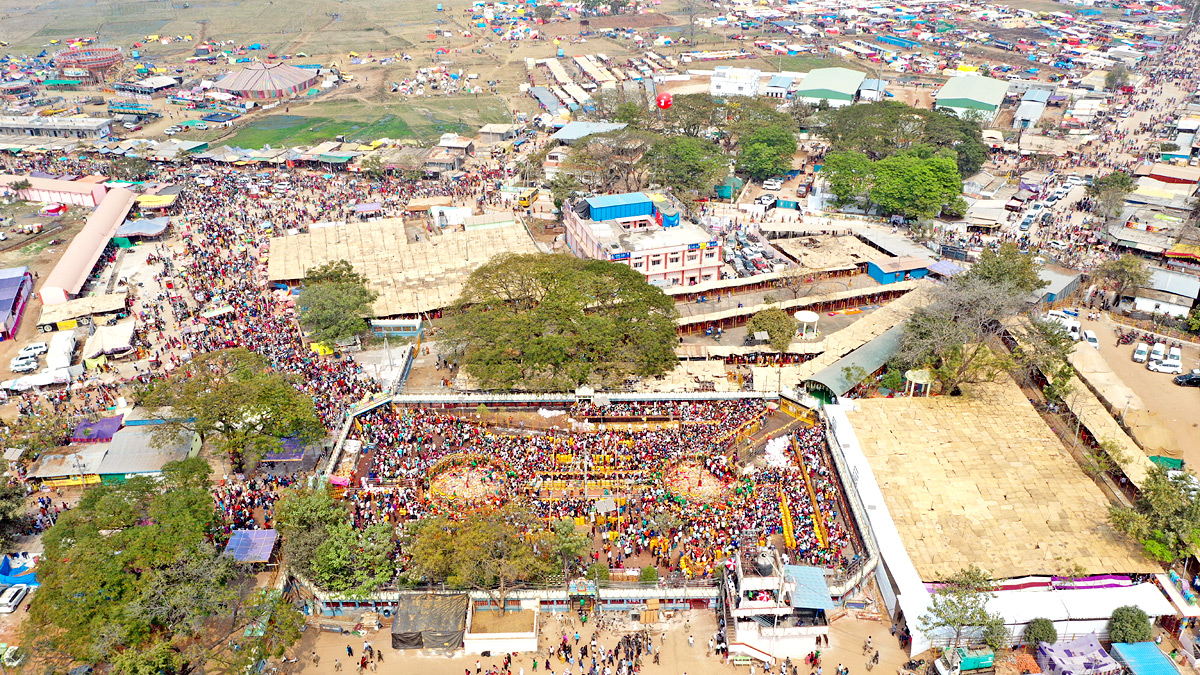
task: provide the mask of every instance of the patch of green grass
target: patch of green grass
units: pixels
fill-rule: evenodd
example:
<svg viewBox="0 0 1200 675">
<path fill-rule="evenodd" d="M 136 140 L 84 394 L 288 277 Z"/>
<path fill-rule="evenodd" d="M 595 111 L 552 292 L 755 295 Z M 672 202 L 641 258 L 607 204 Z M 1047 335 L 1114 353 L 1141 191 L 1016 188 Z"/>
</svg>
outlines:
<svg viewBox="0 0 1200 675">
<path fill-rule="evenodd" d="M 53 239 L 42 239 L 22 247 L 17 251 L 20 253 L 27 256 L 35 255 L 49 247 L 49 243 Z"/>
<path fill-rule="evenodd" d="M 807 54 L 794 56 L 764 57 L 759 59 L 759 63 L 784 71 L 805 72 L 820 68 L 842 67 L 865 72 L 873 71 L 872 64 L 847 60 L 840 57 L 828 55 L 823 58 L 819 55 Z"/>
<path fill-rule="evenodd" d="M 383 138 L 400 139 L 409 137 L 429 142 L 445 132 L 472 133 L 483 124 L 506 121 L 510 118 L 503 102 L 493 97 L 418 100 L 406 102 L 373 104 L 356 101 L 332 101 L 317 103 L 289 114 L 271 115 L 251 122 L 237 131 L 233 137 L 218 143 L 245 148 L 276 147 L 290 147 L 315 144 L 344 135 L 349 140 L 365 142 Z"/>
</svg>

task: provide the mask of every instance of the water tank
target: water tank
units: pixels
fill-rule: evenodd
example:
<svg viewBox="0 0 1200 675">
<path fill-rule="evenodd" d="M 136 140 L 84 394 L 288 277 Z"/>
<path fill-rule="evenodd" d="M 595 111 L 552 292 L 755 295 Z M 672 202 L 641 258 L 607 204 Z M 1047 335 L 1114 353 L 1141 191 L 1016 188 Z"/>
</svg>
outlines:
<svg viewBox="0 0 1200 675">
<path fill-rule="evenodd" d="M 771 576 L 774 571 L 773 559 L 769 553 L 765 551 L 761 551 L 758 555 L 755 565 L 757 571 L 760 576 Z"/>
</svg>

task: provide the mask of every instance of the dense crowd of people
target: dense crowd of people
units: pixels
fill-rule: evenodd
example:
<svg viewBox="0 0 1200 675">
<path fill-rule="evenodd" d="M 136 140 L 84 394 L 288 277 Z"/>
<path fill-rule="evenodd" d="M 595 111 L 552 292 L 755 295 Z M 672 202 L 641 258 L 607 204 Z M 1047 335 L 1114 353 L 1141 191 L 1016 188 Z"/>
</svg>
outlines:
<svg viewBox="0 0 1200 675">
<path fill-rule="evenodd" d="M 397 524 L 434 515 L 459 516 L 514 501 L 528 506 L 542 523 L 569 519 L 589 525 L 594 545 L 577 563 L 579 570 L 599 561 L 614 569 L 650 565 L 696 578 L 710 578 L 719 564 L 747 544 L 768 545 L 782 538 L 784 526 L 780 495 L 786 495 L 796 535 L 794 560 L 843 569 L 855 561 L 856 543 L 846 523 L 840 486 L 829 461 L 822 427 L 799 428 L 791 434 L 804 466 L 766 467 L 746 477 L 729 452 L 740 429 L 753 426 L 767 411 L 762 399 L 689 401 L 627 401 L 604 405 L 583 402 L 569 409 L 572 419 L 638 420 L 676 416 L 685 422 L 673 427 L 633 431 L 616 424 L 607 429 L 547 430 L 487 426 L 469 414 L 399 406 L 382 406 L 360 417 L 363 452 L 348 498 L 356 528 L 379 522 Z M 668 479 L 682 462 L 691 464 L 722 488 L 712 495 L 699 495 Z M 603 492 L 582 494 L 584 480 L 603 481 Z M 597 503 L 603 498 L 621 497 L 603 510 Z"/>
</svg>

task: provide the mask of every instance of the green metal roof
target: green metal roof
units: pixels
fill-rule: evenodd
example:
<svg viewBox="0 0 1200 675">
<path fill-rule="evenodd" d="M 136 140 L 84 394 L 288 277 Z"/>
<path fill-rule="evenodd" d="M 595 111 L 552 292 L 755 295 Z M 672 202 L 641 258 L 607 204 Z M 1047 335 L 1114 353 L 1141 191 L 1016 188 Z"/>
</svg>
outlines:
<svg viewBox="0 0 1200 675">
<path fill-rule="evenodd" d="M 939 105 L 951 107 L 976 107 L 961 104 L 954 101 L 971 101 L 988 107 L 988 109 L 995 110 L 1002 104 L 1009 87 L 1007 82 L 988 77 L 978 76 L 961 76 L 950 78 L 939 91 L 935 97 Z"/>
<path fill-rule="evenodd" d="M 845 374 L 845 369 L 861 368 L 864 373 L 873 373 L 887 363 L 899 348 L 903 337 L 904 325 L 897 325 L 808 378 L 805 383 L 815 383 L 824 387 L 840 398 L 859 383 L 850 381 Z"/>
<path fill-rule="evenodd" d="M 814 69 L 806 75 L 796 90 L 796 95 L 800 97 L 810 97 L 815 98 L 828 97 L 821 94 L 832 93 L 846 97 L 853 98 L 865 78 L 865 73 L 845 68 L 828 68 Z"/>
</svg>

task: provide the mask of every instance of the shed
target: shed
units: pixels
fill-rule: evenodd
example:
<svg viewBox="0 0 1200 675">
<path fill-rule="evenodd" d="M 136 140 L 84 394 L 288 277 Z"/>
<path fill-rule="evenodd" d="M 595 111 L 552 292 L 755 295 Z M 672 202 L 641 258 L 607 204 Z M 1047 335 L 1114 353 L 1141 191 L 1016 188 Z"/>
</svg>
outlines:
<svg viewBox="0 0 1200 675">
<path fill-rule="evenodd" d="M 112 436 L 108 446 L 108 450 L 96 471 L 104 483 L 119 482 L 138 475 L 155 476 L 160 474 L 163 466 L 171 462 L 185 459 L 194 452 L 198 453 L 200 448 L 198 436 L 190 432 L 177 434 L 173 440 L 162 442 L 153 437 L 154 425 L 140 425 L 120 429 Z"/>
<path fill-rule="evenodd" d="M 991 123 L 1003 102 L 1008 90 L 1008 83 L 997 79 L 980 76 L 951 77 L 935 96 L 937 109 L 944 109 L 961 116 L 969 111 L 977 111 L 983 115 L 985 122 Z"/>
<path fill-rule="evenodd" d="M 869 276 L 881 285 L 885 285 L 910 279 L 924 278 L 928 273 L 929 259 L 921 258 L 907 256 L 868 262 L 867 271 Z"/>
<path fill-rule="evenodd" d="M 796 88 L 795 95 L 798 100 L 816 104 L 823 100 L 833 107 L 839 107 L 853 103 L 860 86 L 865 78 L 865 73 L 845 68 L 822 68 L 810 71 Z"/>
<path fill-rule="evenodd" d="M 1113 643 L 1111 647 L 1112 655 L 1130 671 L 1131 675 L 1179 675 L 1179 671 L 1169 658 L 1152 642 L 1141 642 L 1137 643 Z"/>
<path fill-rule="evenodd" d="M 551 136 L 552 140 L 569 145 L 576 141 L 591 135 L 605 133 L 622 129 L 628 125 L 621 123 L 590 122 L 573 121 L 568 123 L 561 129 Z"/>
<path fill-rule="evenodd" d="M 1039 279 L 1049 282 L 1046 286 L 1032 292 L 1027 301 L 1033 303 L 1052 303 L 1070 296 L 1078 288 L 1081 278 L 1080 273 L 1067 270 L 1058 270 L 1042 268 L 1038 273 Z"/>
<path fill-rule="evenodd" d="M 850 373 L 860 370 L 868 378 L 884 367 L 899 348 L 904 334 L 904 325 L 896 325 L 810 377 L 804 382 L 805 388 L 819 398 L 828 402 L 833 402 L 856 387 L 860 382 L 846 376 Z"/>
<path fill-rule="evenodd" d="M 136 195 L 125 188 L 114 188 L 106 194 L 98 207 L 88 217 L 82 230 L 74 237 L 61 258 L 48 275 L 38 293 L 43 305 L 61 304 L 79 294 L 104 250 L 128 214 L 134 203 Z"/>
<path fill-rule="evenodd" d="M 403 594 L 398 597 L 396 610 L 391 629 L 392 649 L 457 649 L 462 645 L 466 630 L 469 596 L 465 594 L 431 594 Z"/>
<path fill-rule="evenodd" d="M 644 192 L 603 195 L 587 198 L 583 201 L 589 206 L 589 220 L 599 221 L 649 216 L 653 213 L 653 201 Z"/>
</svg>

